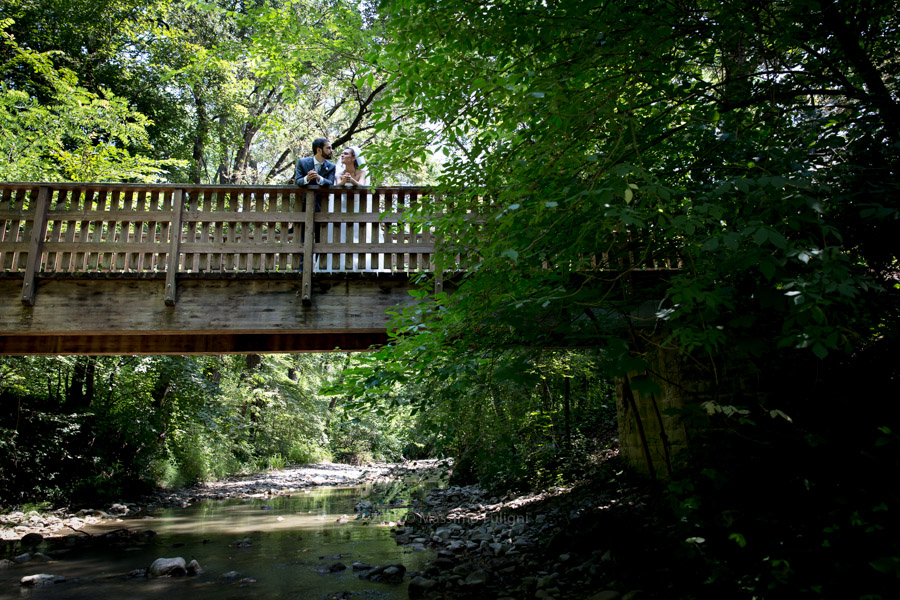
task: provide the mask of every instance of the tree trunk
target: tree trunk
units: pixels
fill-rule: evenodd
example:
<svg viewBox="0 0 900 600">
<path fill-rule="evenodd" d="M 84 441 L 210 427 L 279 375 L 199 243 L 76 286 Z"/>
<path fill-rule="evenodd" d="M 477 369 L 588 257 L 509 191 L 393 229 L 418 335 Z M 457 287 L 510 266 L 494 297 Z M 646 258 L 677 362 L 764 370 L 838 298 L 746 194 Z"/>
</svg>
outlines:
<svg viewBox="0 0 900 600">
<path fill-rule="evenodd" d="M 570 412 L 570 395 L 571 379 L 568 377 L 564 377 L 564 424 L 565 446 L 568 450 L 571 446 L 571 435 Z"/>
<path fill-rule="evenodd" d="M 255 370 L 259 368 L 261 364 L 261 354 L 246 354 L 246 370 L 251 371 Z"/>
<path fill-rule="evenodd" d="M 205 146 L 209 128 L 209 120 L 202 92 L 198 93 L 195 89 L 194 94 L 194 99 L 197 116 L 197 126 L 194 140 L 190 178 L 191 182 L 195 184 L 201 184 L 203 170 Z"/>
<path fill-rule="evenodd" d="M 74 363 L 72 375 L 66 394 L 66 402 L 69 407 L 74 410 L 79 410 L 84 409 L 90 406 L 94 395 L 94 377 L 96 369 L 96 357 L 88 356 L 81 357 Z"/>
</svg>

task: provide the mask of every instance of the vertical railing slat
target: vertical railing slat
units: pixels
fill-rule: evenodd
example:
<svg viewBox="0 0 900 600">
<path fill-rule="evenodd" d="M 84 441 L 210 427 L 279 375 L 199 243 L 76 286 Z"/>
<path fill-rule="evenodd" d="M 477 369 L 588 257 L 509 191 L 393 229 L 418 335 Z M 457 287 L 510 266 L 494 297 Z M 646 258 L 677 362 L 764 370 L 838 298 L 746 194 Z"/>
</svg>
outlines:
<svg viewBox="0 0 900 600">
<path fill-rule="evenodd" d="M 15 232 L 12 219 L 4 219 L 0 221 L 0 242 L 9 242 L 14 241 L 14 236 Z M 5 188 L 0 199 L 0 210 L 11 210 L 14 208 L 11 200 L 13 190 L 9 188 Z M 0 270 L 8 270 L 13 252 L 0 249 Z"/>
<path fill-rule="evenodd" d="M 210 229 L 215 223 L 213 213 L 213 192 L 205 192 L 199 204 L 199 209 L 203 217 L 198 224 L 198 238 L 197 242 L 207 247 L 210 242 Z M 207 272 L 210 267 L 210 255 L 208 251 L 204 251 L 199 255 L 198 270 L 201 272 Z"/>
<path fill-rule="evenodd" d="M 319 206 L 320 211 L 324 213 L 333 213 L 334 205 L 332 197 L 326 190 L 319 189 L 314 191 L 316 202 Z M 318 227 L 318 232 L 316 236 L 316 240 L 323 243 L 328 242 L 328 230 L 330 226 L 333 232 L 333 224 L 323 222 Z M 318 263 L 315 268 L 320 269 L 327 269 L 329 257 L 324 253 L 318 253 Z M 333 264 L 334 257 L 330 256 L 331 264 Z"/>
<path fill-rule="evenodd" d="M 275 272 L 277 250 L 276 227 L 273 221 L 266 222 L 266 245 L 268 246 L 265 259 L 265 264 L 264 268 L 266 272 Z M 264 209 L 267 213 L 276 211 L 277 193 L 267 191 L 264 193 L 260 190 L 260 195 L 265 197 Z"/>
<path fill-rule="evenodd" d="M 171 235 L 174 235 L 172 228 L 172 224 L 175 209 L 173 199 L 174 195 L 174 191 L 164 191 L 158 201 L 160 210 L 170 215 L 154 223 L 154 240 L 158 248 L 154 253 L 155 259 L 153 267 L 153 272 L 165 272 L 168 268 L 168 264 L 170 245 L 169 241 Z M 157 202 L 157 198 L 154 194 L 154 206 Z"/>
<path fill-rule="evenodd" d="M 216 246 L 220 246 L 224 240 L 224 223 L 220 214 L 225 211 L 226 199 L 226 192 L 219 191 L 216 195 L 215 220 L 213 242 Z M 210 270 L 221 272 L 223 268 L 223 260 L 224 252 L 220 250 L 211 256 Z"/>
<path fill-rule="evenodd" d="M 299 251 L 293 254 L 291 258 L 292 262 L 292 271 L 299 273 L 303 270 L 303 247 L 305 227 L 305 218 L 301 216 L 293 219 L 291 223 L 292 228 L 291 235 L 292 243 L 295 247 L 299 246 Z M 291 202 L 292 212 L 299 213 L 304 213 L 305 197 L 305 191 L 301 188 L 291 194 Z"/>
<path fill-rule="evenodd" d="M 60 211 L 65 210 L 68 195 L 68 191 L 63 189 L 58 189 L 55 195 L 56 199 L 50 203 L 51 216 L 53 211 Z M 61 263 L 62 253 L 58 252 L 48 253 L 46 265 L 44 270 L 51 273 L 61 271 Z M 47 239 L 51 243 L 56 243 L 61 241 L 63 235 L 62 220 L 58 218 L 52 218 L 52 228 Z"/>
<path fill-rule="evenodd" d="M 155 223 L 150 219 L 141 220 L 140 226 L 135 228 L 135 241 L 143 245 L 151 243 L 155 236 Z M 136 253 L 135 271 L 140 272 L 149 271 L 153 270 L 152 255 L 141 251 Z M 137 211 L 144 212 L 148 210 L 146 196 L 146 190 L 139 190 L 137 197 Z M 150 209 L 152 209 L 152 198 L 151 205 Z M 151 260 L 150 264 L 146 263 Z"/>
<path fill-rule="evenodd" d="M 223 232 L 223 236 L 227 238 L 229 248 L 234 248 L 236 243 L 237 227 L 237 222 L 228 222 L 227 231 Z M 232 250 L 225 252 L 223 269 L 229 272 L 233 272 L 235 267 L 235 252 Z M 239 201 L 238 200 L 239 192 L 230 190 L 228 194 L 227 211 L 237 211 Z"/>
<path fill-rule="evenodd" d="M 287 220 L 283 220 L 275 224 L 277 225 L 279 234 L 279 242 L 282 251 L 278 258 L 278 270 L 286 273 L 291 272 L 292 269 L 290 264 L 291 254 L 285 251 L 285 248 L 291 243 L 289 231 L 290 227 Z M 287 191 L 281 191 L 277 193 L 278 199 L 278 211 L 283 215 L 291 211 L 291 193 Z"/>
<path fill-rule="evenodd" d="M 30 231 L 30 220 L 22 217 L 17 217 L 11 221 L 10 230 L 9 241 L 15 242 L 19 247 L 27 247 Z M 34 192 L 34 189 L 21 189 L 16 191 L 16 196 L 14 204 L 14 209 L 23 214 L 25 210 L 26 199 Z M 16 249 L 11 254 L 11 259 L 9 269 L 16 272 L 23 270 L 26 255 L 24 251 Z"/>
</svg>

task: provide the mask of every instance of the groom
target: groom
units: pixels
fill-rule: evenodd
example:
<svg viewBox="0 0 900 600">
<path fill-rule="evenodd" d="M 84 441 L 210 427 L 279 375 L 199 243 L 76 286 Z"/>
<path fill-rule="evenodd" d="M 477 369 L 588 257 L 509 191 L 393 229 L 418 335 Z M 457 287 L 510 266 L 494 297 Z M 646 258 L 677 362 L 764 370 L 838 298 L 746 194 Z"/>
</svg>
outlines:
<svg viewBox="0 0 900 600">
<path fill-rule="evenodd" d="M 310 185 L 329 186 L 334 185 L 336 166 L 329 161 L 333 153 L 330 141 L 324 138 L 316 138 L 313 143 L 313 156 L 299 159 L 296 166 L 294 180 L 297 185 Z"/>
</svg>

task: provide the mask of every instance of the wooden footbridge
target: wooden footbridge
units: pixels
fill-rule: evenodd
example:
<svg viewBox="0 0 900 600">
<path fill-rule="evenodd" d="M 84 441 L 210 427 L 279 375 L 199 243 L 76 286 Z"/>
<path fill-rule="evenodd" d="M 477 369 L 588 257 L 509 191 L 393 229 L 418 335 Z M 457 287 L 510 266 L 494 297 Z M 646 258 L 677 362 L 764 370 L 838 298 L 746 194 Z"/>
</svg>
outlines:
<svg viewBox="0 0 900 600">
<path fill-rule="evenodd" d="M 0 183 L 0 355 L 75 354 L 184 354 L 254 352 L 290 352 L 364 349 L 386 342 L 387 310 L 409 303 L 414 279 L 431 271 L 435 236 L 426 228 L 417 228 L 404 221 L 403 214 L 427 199 L 427 190 L 414 188 L 325 189 L 290 186 L 208 186 L 52 183 Z"/>
</svg>

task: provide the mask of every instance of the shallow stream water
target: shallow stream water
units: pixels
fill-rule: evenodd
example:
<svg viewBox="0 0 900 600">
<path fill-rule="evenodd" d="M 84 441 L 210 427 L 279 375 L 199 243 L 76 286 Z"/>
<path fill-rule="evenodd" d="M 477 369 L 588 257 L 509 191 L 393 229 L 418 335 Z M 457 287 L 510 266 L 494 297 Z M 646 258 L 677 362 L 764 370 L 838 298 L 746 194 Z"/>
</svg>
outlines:
<svg viewBox="0 0 900 600">
<path fill-rule="evenodd" d="M 34 561 L 0 570 L 0 598 L 67 599 L 121 599 L 162 598 L 166 600 L 193 599 L 326 599 L 341 591 L 353 592 L 352 598 L 390 599 L 407 597 L 406 584 L 373 583 L 360 579 L 350 566 L 355 560 L 373 565 L 401 563 L 410 571 L 424 570 L 432 552 L 412 552 L 394 543 L 388 526 L 381 524 L 404 516 L 406 508 L 388 509 L 370 519 L 357 519 L 353 506 L 374 492 L 371 485 L 306 489 L 287 496 L 204 501 L 186 508 L 162 509 L 137 518 L 92 527 L 86 531 L 95 535 L 116 529 L 153 530 L 157 535 L 144 544 L 131 544 L 121 548 L 66 546 L 46 541 L 36 550 L 53 555 L 53 562 L 41 563 Z M 151 579 L 127 576 L 129 572 L 148 567 L 155 559 L 177 557 L 198 561 L 204 572 L 200 576 Z M 65 577 L 66 582 L 31 588 L 19 585 L 21 577 L 44 572 Z M 320 571 L 338 561 L 348 569 L 327 574 Z M 223 574 L 236 571 L 241 574 L 237 581 L 223 581 Z M 253 545 L 235 548 L 235 543 L 248 537 Z"/>
</svg>

